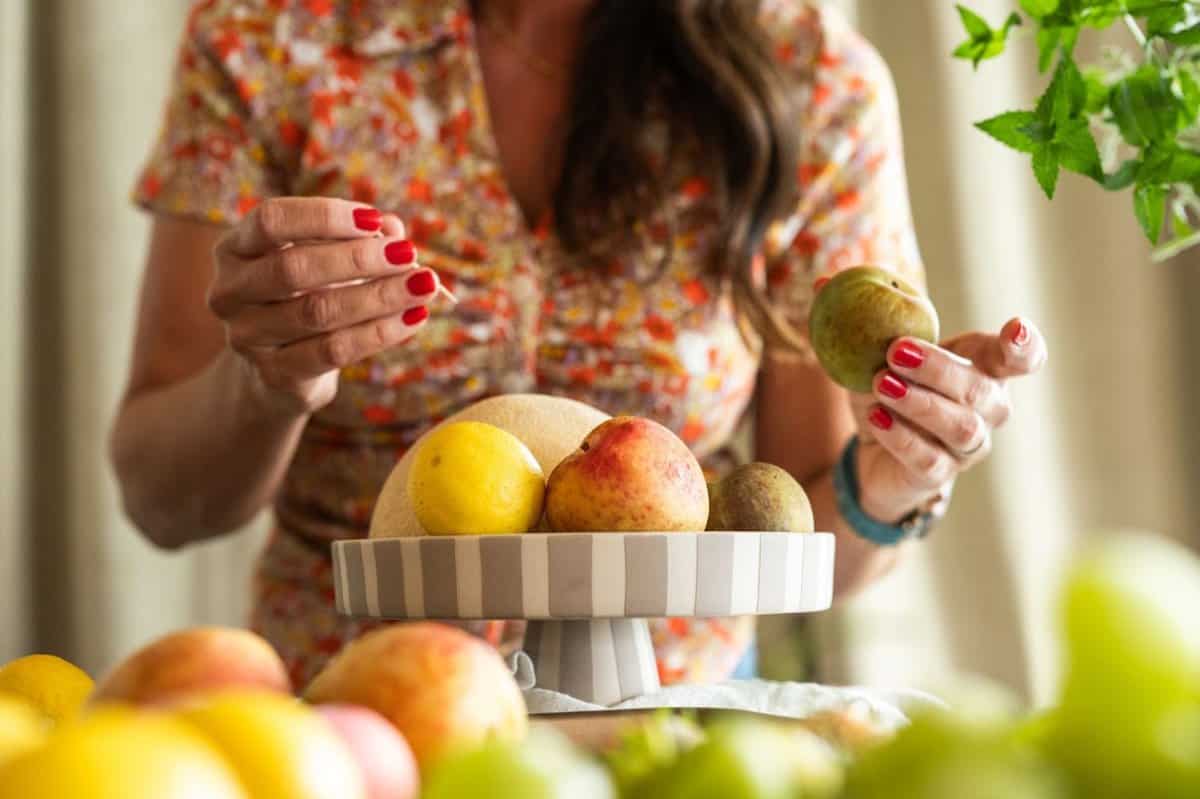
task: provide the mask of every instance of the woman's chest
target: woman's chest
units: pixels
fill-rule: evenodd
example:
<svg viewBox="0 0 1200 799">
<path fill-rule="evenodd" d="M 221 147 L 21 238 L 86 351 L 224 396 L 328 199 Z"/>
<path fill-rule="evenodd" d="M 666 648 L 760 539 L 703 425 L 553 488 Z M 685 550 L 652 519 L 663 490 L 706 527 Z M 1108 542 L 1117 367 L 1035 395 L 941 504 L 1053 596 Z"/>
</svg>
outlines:
<svg viewBox="0 0 1200 799">
<path fill-rule="evenodd" d="M 514 196 L 476 63 L 428 58 L 404 61 L 375 60 L 360 64 L 359 91 L 317 102 L 293 188 L 296 193 L 346 196 L 401 216 L 424 264 L 434 269 L 459 299 L 457 306 L 435 300 L 427 326 L 414 341 L 345 370 L 338 400 L 320 416 L 328 426 L 382 430 L 427 423 L 479 397 L 501 392 L 538 391 L 575 397 L 615 413 L 639 413 L 659 419 L 697 443 L 735 421 L 752 391 L 757 360 L 739 332 L 732 304 L 705 267 L 714 225 L 704 180 L 683 174 L 662 219 L 645 225 L 633 254 L 596 263 L 566 260 L 545 228 L 531 230 Z"/>
</svg>

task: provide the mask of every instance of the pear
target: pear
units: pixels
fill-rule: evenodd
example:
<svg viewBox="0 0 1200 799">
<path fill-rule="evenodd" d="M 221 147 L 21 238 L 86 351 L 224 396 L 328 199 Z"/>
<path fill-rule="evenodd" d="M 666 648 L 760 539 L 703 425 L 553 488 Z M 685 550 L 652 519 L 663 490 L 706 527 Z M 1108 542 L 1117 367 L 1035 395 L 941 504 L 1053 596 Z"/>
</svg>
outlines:
<svg viewBox="0 0 1200 799">
<path fill-rule="evenodd" d="M 754 462 L 739 466 L 722 479 L 709 485 L 710 508 L 707 529 L 711 531 L 801 532 L 814 532 L 815 526 L 811 505 L 803 487 L 785 470 L 770 463 Z"/>
<path fill-rule="evenodd" d="M 931 301 L 914 287 L 890 271 L 871 266 L 861 266 L 842 271 L 830 280 L 815 297 L 809 318 L 809 331 L 812 347 L 823 368 L 835 382 L 854 392 L 870 393 L 876 373 L 885 367 L 888 347 L 898 337 L 911 337 L 936 343 L 939 333 L 938 315 Z"/>
</svg>

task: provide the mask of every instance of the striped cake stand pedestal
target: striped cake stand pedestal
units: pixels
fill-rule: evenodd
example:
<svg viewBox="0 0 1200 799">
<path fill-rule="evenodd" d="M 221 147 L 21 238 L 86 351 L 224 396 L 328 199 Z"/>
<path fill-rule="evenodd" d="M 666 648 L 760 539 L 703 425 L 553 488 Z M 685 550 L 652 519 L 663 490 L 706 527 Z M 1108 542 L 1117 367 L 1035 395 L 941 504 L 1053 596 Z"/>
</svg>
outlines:
<svg viewBox="0 0 1200 799">
<path fill-rule="evenodd" d="M 385 619 L 528 620 L 525 649 L 533 663 L 537 688 L 563 693 L 594 705 L 611 705 L 661 689 L 646 619 L 661 617 L 716 617 L 817 612 L 830 607 L 833 587 L 834 535 L 826 533 L 707 532 L 699 533 L 530 533 L 519 535 L 360 539 L 335 542 L 333 552 L 337 609 L 343 615 Z"/>
</svg>

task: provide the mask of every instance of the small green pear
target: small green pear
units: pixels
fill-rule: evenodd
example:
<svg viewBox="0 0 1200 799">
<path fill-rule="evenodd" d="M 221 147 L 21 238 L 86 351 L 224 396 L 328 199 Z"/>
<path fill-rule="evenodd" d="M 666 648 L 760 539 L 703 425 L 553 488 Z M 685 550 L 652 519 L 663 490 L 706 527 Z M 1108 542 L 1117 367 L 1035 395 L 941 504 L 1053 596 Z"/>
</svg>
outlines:
<svg viewBox="0 0 1200 799">
<path fill-rule="evenodd" d="M 709 486 L 710 507 L 707 529 L 711 531 L 814 532 L 815 526 L 811 505 L 803 488 L 786 470 L 769 463 L 755 462 L 739 466 L 722 479 Z"/>
<path fill-rule="evenodd" d="M 939 320 L 934 306 L 925 295 L 892 272 L 874 266 L 859 266 L 839 272 L 816 295 L 809 316 L 810 341 L 819 362 L 833 380 L 854 392 L 870 393 L 875 373 L 885 367 L 888 347 L 895 339 L 907 336 L 935 343 L 939 335 Z"/>
</svg>

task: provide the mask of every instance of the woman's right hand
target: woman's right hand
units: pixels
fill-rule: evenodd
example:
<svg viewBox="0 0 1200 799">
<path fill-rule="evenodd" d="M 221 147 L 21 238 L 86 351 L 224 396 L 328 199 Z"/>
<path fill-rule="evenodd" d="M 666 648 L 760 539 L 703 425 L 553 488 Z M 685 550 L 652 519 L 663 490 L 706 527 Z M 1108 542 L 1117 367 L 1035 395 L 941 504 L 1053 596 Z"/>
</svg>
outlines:
<svg viewBox="0 0 1200 799">
<path fill-rule="evenodd" d="M 247 365 L 256 385 L 273 405 L 288 413 L 307 414 L 327 405 L 336 395 L 339 370 L 410 339 L 428 317 L 427 305 L 439 288 L 436 274 L 417 265 L 416 254 L 398 219 L 359 203 L 327 198 L 272 198 L 263 202 L 220 240 L 215 248 L 216 276 L 208 295 L 209 308 L 225 324 L 228 346 Z"/>
</svg>

